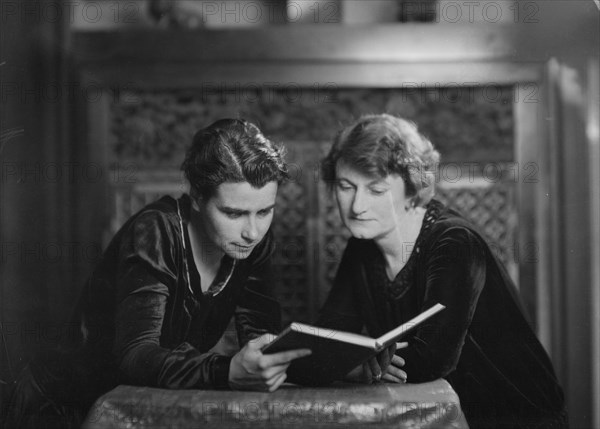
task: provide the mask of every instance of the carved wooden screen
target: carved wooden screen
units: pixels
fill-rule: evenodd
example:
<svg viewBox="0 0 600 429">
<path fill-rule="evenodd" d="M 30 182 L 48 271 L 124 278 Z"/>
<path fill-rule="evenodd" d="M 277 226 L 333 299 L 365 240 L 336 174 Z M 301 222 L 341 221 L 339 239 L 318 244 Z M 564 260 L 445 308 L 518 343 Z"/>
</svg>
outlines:
<svg viewBox="0 0 600 429">
<path fill-rule="evenodd" d="M 284 311 L 284 322 L 313 320 L 329 289 L 348 236 L 341 225 L 334 200 L 319 179 L 318 164 L 338 129 L 364 113 L 388 112 L 414 120 L 442 154 L 437 183 L 437 197 L 460 211 L 480 227 L 508 268 L 514 280 L 518 282 L 518 267 L 515 250 L 517 223 L 515 195 L 519 169 L 514 160 L 512 87 L 500 86 L 492 89 L 466 88 L 448 90 L 443 88 L 414 90 L 384 89 L 297 88 L 282 90 L 267 88 L 249 88 L 206 93 L 199 90 L 122 92 L 111 106 L 109 160 L 119 174 L 129 174 L 130 179 L 114 182 L 111 194 L 111 233 L 127 218 L 146 203 L 165 193 L 180 194 L 184 189 L 178 169 L 194 131 L 221 117 L 242 117 L 258 124 L 268 137 L 287 146 L 292 178 L 280 188 L 273 228 L 277 238 L 277 251 L 275 257 L 276 290 Z"/>
</svg>

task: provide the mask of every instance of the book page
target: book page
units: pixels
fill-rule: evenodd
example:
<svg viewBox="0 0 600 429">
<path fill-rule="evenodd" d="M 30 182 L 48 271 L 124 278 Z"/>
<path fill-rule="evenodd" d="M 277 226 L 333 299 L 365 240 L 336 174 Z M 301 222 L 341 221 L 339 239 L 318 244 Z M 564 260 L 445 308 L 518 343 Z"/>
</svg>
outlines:
<svg viewBox="0 0 600 429">
<path fill-rule="evenodd" d="M 385 334 L 377 339 L 377 343 L 379 347 L 385 347 L 387 346 L 400 337 L 408 332 L 427 319 L 440 311 L 446 307 L 439 303 L 403 324 Z"/>
<path fill-rule="evenodd" d="M 319 327 L 304 324 L 295 322 L 290 326 L 294 331 L 301 332 L 316 336 L 358 345 L 369 348 L 376 349 L 377 347 L 377 340 L 358 334 L 342 331 L 335 330 Z"/>
</svg>

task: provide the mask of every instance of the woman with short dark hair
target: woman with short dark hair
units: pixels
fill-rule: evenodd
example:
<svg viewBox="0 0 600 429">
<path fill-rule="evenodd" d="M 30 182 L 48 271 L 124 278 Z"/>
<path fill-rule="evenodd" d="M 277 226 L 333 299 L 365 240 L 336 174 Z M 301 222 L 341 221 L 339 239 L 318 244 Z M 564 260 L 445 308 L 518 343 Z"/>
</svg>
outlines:
<svg viewBox="0 0 600 429">
<path fill-rule="evenodd" d="M 469 425 L 473 428 L 566 427 L 566 419 L 562 393 L 549 359 L 524 316 L 514 287 L 506 271 L 476 228 L 458 214 L 434 199 L 435 171 L 440 155 L 412 122 L 386 114 L 364 116 L 340 132 L 323 164 L 324 178 L 334 191 L 342 221 L 352 234 L 340 263 L 332 290 L 321 312 L 317 325 L 359 333 L 364 327 L 372 337 L 378 337 L 437 303 L 445 305 L 445 310 L 420 326 L 408 339 L 409 347 L 397 350 L 393 347 L 350 373 L 347 378 L 369 383 L 376 379 L 391 382 L 425 382 L 441 378 L 447 379 L 458 394 Z"/>
<path fill-rule="evenodd" d="M 172 389 L 216 389 L 275 390 L 284 382 L 289 361 L 310 353 L 305 349 L 264 356 L 260 350 L 280 328 L 280 307 L 272 296 L 269 265 L 274 243 L 270 230 L 278 185 L 288 176 L 282 149 L 266 139 L 257 127 L 243 120 L 223 119 L 196 133 L 182 167 L 190 185 L 190 194 L 177 199 L 165 197 L 147 206 L 130 218 L 118 231 L 83 289 L 72 319 L 75 332 L 55 353 L 32 361 L 19 377 L 10 407 L 7 427 L 78 427 L 89 408 L 100 395 L 121 383 Z M 232 316 L 235 320 L 241 350 L 231 358 L 210 351 L 225 331 Z"/>
</svg>

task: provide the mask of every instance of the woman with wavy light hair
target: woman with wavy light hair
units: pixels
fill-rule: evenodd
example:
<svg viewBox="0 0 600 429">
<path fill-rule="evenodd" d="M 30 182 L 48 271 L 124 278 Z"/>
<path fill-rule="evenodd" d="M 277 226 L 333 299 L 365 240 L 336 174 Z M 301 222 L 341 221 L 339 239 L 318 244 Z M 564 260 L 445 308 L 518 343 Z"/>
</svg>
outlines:
<svg viewBox="0 0 600 429">
<path fill-rule="evenodd" d="M 470 427 L 566 427 L 562 390 L 558 384 L 550 361 L 524 316 L 514 287 L 506 271 L 476 228 L 455 212 L 434 199 L 435 173 L 440 155 L 412 122 L 386 114 L 364 116 L 340 132 L 323 164 L 323 175 L 336 197 L 340 215 L 345 226 L 351 233 L 331 291 L 321 313 L 318 325 L 357 333 L 366 329 L 371 336 L 378 337 L 437 303 L 445 305 L 446 309 L 416 330 L 408 339 L 409 346 L 399 349 L 394 346 L 347 375 L 346 379 L 361 382 L 425 382 L 444 377 L 450 382 L 458 394 Z"/>
</svg>

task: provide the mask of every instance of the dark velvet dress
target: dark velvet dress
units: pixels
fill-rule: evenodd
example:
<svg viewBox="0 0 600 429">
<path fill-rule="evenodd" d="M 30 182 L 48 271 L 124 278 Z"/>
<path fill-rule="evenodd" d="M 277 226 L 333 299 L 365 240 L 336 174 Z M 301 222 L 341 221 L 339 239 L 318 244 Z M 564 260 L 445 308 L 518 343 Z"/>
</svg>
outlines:
<svg viewBox="0 0 600 429">
<path fill-rule="evenodd" d="M 557 428 L 566 426 L 563 395 L 548 357 L 524 316 L 513 284 L 505 270 L 477 231 L 459 215 L 433 200 L 428 206 L 421 230 L 408 261 L 393 282 L 387 278 L 383 256 L 372 240 L 350 239 L 338 270 L 334 285 L 322 310 L 318 325 L 359 333 L 364 327 L 372 337 L 378 337 L 438 302 L 447 308 L 424 324 L 408 339 L 409 347 L 396 352 L 406 360 L 405 369 L 409 383 L 427 382 L 442 377 L 449 381 L 459 396 L 462 408 L 471 427 L 508 428 Z"/>
<path fill-rule="evenodd" d="M 218 341 L 234 315 L 240 344 L 267 332 L 277 333 L 280 329 L 280 309 L 270 292 L 270 257 L 273 250 L 273 241 L 270 231 L 246 260 L 234 260 L 225 255 L 215 280 L 204 294 L 201 289 L 200 277 L 195 265 L 186 228 L 191 200 L 185 194 L 180 200 L 165 197 L 145 208 L 128 220 L 114 237 L 84 288 L 73 316 L 68 334 L 58 350 L 35 359 L 25 368 L 18 381 L 12 399 L 6 427 L 76 427 L 99 396 L 120 384 L 129 384 L 174 389 L 227 389 L 230 357 L 208 352 Z"/>
</svg>

